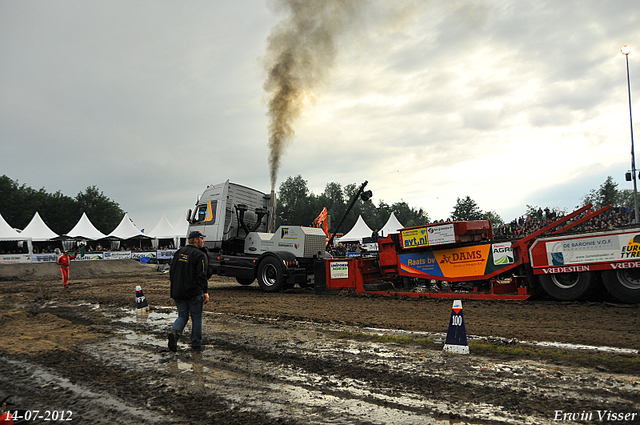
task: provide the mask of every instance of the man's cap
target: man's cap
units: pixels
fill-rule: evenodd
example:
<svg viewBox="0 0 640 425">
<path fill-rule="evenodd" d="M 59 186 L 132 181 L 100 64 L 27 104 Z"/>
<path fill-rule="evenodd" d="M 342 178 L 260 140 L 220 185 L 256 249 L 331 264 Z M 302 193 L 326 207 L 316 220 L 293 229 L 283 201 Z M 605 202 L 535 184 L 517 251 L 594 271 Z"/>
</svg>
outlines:
<svg viewBox="0 0 640 425">
<path fill-rule="evenodd" d="M 189 233 L 188 239 L 198 238 L 202 238 L 206 237 L 199 231 L 193 231 Z"/>
</svg>

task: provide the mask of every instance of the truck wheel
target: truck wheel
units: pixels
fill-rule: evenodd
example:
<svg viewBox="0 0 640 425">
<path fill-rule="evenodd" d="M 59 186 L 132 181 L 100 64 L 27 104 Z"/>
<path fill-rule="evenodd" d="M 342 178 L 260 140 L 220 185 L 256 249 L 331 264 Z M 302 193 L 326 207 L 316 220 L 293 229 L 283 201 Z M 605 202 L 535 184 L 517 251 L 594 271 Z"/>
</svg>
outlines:
<svg viewBox="0 0 640 425">
<path fill-rule="evenodd" d="M 630 303 L 640 303 L 640 269 L 634 268 L 632 269 L 622 269 L 607 271 L 603 271 L 602 276 L 603 282 L 608 292 L 621 302 Z"/>
<path fill-rule="evenodd" d="M 237 277 L 236 279 L 239 284 L 245 286 L 251 285 L 254 281 L 256 279 L 252 278 L 245 278 Z"/>
<path fill-rule="evenodd" d="M 277 292 L 284 288 L 284 272 L 280 263 L 280 261 L 272 257 L 267 257 L 259 264 L 258 271 L 258 281 L 261 288 L 264 292 Z"/>
<path fill-rule="evenodd" d="M 564 301 L 571 301 L 580 299 L 588 295 L 594 289 L 596 281 L 594 273 L 588 272 L 576 272 L 572 273 L 560 273 L 548 275 L 540 275 L 540 283 L 543 289 L 548 295 L 557 300 Z"/>
</svg>

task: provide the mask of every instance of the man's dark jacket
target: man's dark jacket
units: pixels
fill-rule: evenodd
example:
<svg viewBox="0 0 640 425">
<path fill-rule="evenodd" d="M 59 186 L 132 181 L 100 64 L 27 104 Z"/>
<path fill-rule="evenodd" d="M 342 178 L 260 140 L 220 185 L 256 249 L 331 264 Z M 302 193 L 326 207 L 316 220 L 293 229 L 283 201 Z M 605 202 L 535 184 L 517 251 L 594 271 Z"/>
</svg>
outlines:
<svg viewBox="0 0 640 425">
<path fill-rule="evenodd" d="M 170 268 L 170 297 L 174 299 L 183 299 L 187 300 L 208 292 L 207 272 L 208 264 L 208 260 L 205 253 L 193 245 L 188 245 L 176 251 L 172 260 Z"/>
</svg>

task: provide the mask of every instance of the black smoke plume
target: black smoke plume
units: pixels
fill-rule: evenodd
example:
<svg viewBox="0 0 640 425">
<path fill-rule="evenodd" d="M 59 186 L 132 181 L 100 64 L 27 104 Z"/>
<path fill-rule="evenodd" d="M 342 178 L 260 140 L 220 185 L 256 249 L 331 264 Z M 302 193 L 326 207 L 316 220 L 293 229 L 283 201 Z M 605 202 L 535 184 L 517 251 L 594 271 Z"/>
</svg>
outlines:
<svg viewBox="0 0 640 425">
<path fill-rule="evenodd" d="M 301 114 L 304 106 L 313 101 L 316 89 L 326 78 L 335 61 L 336 53 L 336 38 L 347 30 L 353 23 L 358 11 L 367 0 L 275 0 L 276 9 L 288 12 L 288 16 L 275 27 L 268 38 L 268 45 L 265 59 L 268 75 L 263 87 L 268 94 L 269 138 L 269 157 L 271 189 L 274 190 L 283 152 L 294 136 L 293 124 Z"/>
</svg>

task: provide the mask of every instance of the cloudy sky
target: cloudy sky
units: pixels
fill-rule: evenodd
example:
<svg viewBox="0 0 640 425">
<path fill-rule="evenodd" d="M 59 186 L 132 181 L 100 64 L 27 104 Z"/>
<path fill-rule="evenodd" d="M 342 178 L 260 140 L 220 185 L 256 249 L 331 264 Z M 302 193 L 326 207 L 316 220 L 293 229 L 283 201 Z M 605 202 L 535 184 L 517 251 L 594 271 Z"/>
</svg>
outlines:
<svg viewBox="0 0 640 425">
<path fill-rule="evenodd" d="M 482 210 L 496 211 L 506 222 L 524 213 L 527 204 L 572 210 L 584 195 L 611 175 L 622 189 L 633 187 L 623 177 L 630 168 L 630 133 L 625 60 L 619 46 L 629 44 L 633 50 L 629 56 L 632 96 L 640 96 L 640 7 L 636 1 L 590 1 L 434 0 L 430 1 L 332 0 L 330 11 L 307 11 L 298 40 L 310 69 L 296 79 L 304 81 L 298 110 L 290 123 L 295 135 L 282 152 L 275 187 L 289 176 L 302 175 L 313 192 L 319 195 L 329 181 L 345 185 L 368 180 L 376 202 L 393 203 L 402 200 L 425 209 L 433 220 L 448 217 L 458 197 L 471 196 Z M 73 196 L 94 184 L 127 211 L 138 227 L 151 230 L 164 214 L 174 225 L 208 184 L 229 180 L 268 192 L 270 188 L 270 102 L 274 93 L 266 83 L 282 34 L 292 27 L 290 8 L 280 0 L 156 1 L 6 1 L 0 2 L 0 173 L 31 187 Z M 303 33 L 310 27 L 326 32 L 330 42 L 318 45 Z"/>
</svg>

